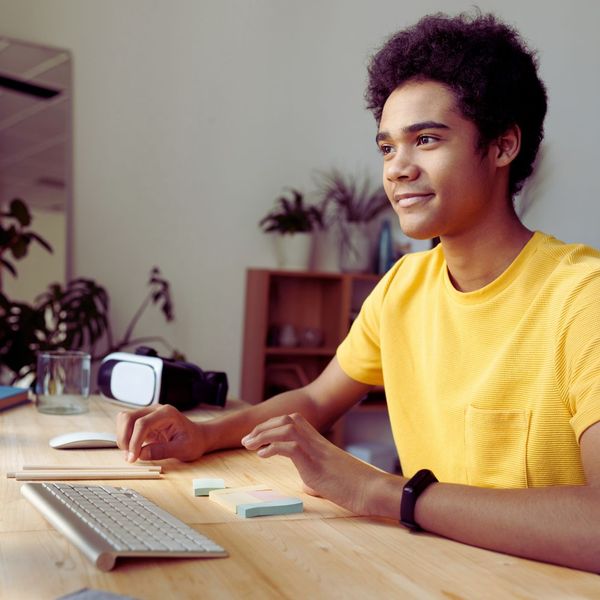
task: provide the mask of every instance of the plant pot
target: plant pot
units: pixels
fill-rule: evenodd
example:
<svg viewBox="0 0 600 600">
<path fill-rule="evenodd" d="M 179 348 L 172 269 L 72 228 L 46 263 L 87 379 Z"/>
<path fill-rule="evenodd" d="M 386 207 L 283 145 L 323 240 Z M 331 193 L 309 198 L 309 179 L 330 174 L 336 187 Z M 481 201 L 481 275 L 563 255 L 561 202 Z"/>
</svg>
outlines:
<svg viewBox="0 0 600 600">
<path fill-rule="evenodd" d="M 313 236 L 312 232 L 300 232 L 291 234 L 280 234 L 274 236 L 274 241 L 277 264 L 278 268 L 292 270 L 308 270 L 310 265 L 313 240 Z"/>
<path fill-rule="evenodd" d="M 368 224 L 363 222 L 347 222 L 340 225 L 339 264 L 341 272 L 352 272 L 361 273 L 372 271 L 373 261 L 371 249 L 371 242 Z"/>
</svg>

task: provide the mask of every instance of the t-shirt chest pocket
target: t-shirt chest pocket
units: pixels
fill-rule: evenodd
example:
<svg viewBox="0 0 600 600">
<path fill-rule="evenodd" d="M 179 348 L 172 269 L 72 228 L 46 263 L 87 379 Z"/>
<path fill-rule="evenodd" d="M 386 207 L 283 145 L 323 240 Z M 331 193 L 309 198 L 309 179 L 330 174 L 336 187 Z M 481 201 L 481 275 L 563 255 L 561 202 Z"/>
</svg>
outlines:
<svg viewBox="0 0 600 600">
<path fill-rule="evenodd" d="M 465 412 L 465 451 L 467 480 L 470 485 L 483 487 L 524 488 L 528 486 L 527 475 L 527 445 L 530 422 L 530 410 L 513 410 L 483 409 L 467 406 Z"/>
</svg>

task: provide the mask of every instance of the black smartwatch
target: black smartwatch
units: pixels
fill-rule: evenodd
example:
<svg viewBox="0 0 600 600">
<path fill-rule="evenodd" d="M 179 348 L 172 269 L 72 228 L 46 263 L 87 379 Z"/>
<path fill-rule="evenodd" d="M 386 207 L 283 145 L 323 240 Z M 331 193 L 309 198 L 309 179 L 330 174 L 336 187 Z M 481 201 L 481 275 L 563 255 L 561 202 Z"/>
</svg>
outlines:
<svg viewBox="0 0 600 600">
<path fill-rule="evenodd" d="M 439 481 L 429 469 L 422 469 L 417 472 L 404 486 L 402 494 L 400 510 L 400 522 L 414 532 L 423 530 L 415 521 L 415 511 L 416 503 L 420 495 L 432 484 Z"/>
</svg>

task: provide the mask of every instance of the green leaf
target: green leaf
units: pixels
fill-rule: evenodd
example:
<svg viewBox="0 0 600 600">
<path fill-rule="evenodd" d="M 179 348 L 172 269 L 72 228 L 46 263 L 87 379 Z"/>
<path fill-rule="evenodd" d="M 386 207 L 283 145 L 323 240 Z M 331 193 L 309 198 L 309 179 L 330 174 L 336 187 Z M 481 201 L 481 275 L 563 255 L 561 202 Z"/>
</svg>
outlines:
<svg viewBox="0 0 600 600">
<path fill-rule="evenodd" d="M 52 247 L 47 241 L 37 234 L 32 232 L 29 232 L 28 234 L 30 238 L 35 240 L 36 241 L 45 248 L 48 252 L 53 253 L 53 249 Z"/>
<path fill-rule="evenodd" d="M 345 175 L 335 168 L 328 173 L 319 173 L 318 184 L 320 193 L 323 199 L 323 206 L 329 209 L 329 213 L 333 219 L 339 219 L 343 222 L 369 222 L 390 205 L 381 186 L 373 190 L 368 174 L 361 178 L 353 175 Z"/>
<path fill-rule="evenodd" d="M 28 208 L 26 204 L 20 198 L 16 198 L 11 201 L 10 206 L 9 212 L 10 216 L 14 217 L 22 227 L 28 227 L 31 223 L 31 216 Z"/>
<path fill-rule="evenodd" d="M 29 241 L 26 236 L 21 236 L 14 240 L 10 248 L 12 254 L 15 259 L 20 259 L 26 256 L 28 249 Z"/>
<path fill-rule="evenodd" d="M 7 246 L 9 244 L 13 234 L 10 229 L 5 229 L 0 223 L 0 251 L 2 251 L 3 247 Z M 13 230 L 14 232 L 14 227 Z"/>
<path fill-rule="evenodd" d="M 13 265 L 8 261 L 5 259 L 0 257 L 0 263 L 3 266 L 15 277 L 17 276 L 17 272 Z"/>
<path fill-rule="evenodd" d="M 276 201 L 275 208 L 259 221 L 259 225 L 265 233 L 274 232 L 278 232 L 282 234 L 300 232 L 309 232 L 315 229 L 323 227 L 324 223 L 322 217 L 322 207 L 314 205 L 310 207 L 304 203 L 304 197 L 302 193 L 294 188 L 290 188 L 291 199 L 284 196 L 279 197 Z"/>
</svg>

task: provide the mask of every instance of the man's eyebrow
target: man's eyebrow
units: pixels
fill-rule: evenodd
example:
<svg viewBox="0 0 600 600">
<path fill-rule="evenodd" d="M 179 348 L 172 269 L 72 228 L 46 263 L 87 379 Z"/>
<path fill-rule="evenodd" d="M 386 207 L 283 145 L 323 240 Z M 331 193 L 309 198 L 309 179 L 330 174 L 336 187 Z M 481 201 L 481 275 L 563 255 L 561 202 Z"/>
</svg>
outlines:
<svg viewBox="0 0 600 600">
<path fill-rule="evenodd" d="M 405 127 L 401 131 L 406 134 L 415 133 L 427 129 L 450 129 L 449 126 L 443 123 L 434 121 L 424 121 L 422 122 L 418 122 Z M 381 131 L 377 133 L 375 140 L 378 144 L 382 139 L 389 139 L 391 136 L 389 132 L 385 131 Z"/>
</svg>

